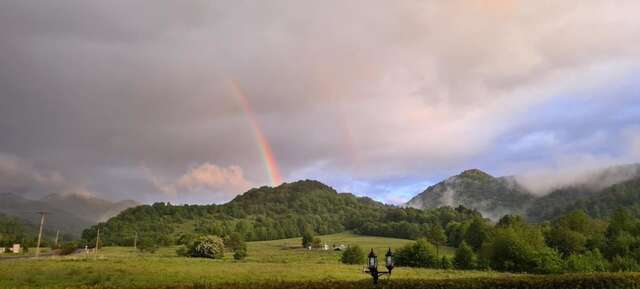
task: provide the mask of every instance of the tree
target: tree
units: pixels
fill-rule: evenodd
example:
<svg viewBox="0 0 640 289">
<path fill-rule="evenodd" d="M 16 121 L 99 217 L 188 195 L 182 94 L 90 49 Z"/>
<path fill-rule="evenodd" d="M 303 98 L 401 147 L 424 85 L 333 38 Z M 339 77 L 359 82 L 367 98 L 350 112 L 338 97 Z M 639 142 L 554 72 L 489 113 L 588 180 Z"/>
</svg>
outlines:
<svg viewBox="0 0 640 289">
<path fill-rule="evenodd" d="M 308 230 L 305 230 L 302 236 L 302 246 L 305 248 L 307 248 L 312 245 L 312 244 L 314 237 L 313 231 L 306 229 Z"/>
<path fill-rule="evenodd" d="M 600 252 L 597 248 L 596 250 L 587 252 L 581 255 L 574 254 L 569 256 L 566 261 L 566 266 L 565 271 L 570 272 L 606 272 L 609 268 L 609 263 Z"/>
<path fill-rule="evenodd" d="M 154 253 L 158 250 L 159 246 L 156 241 L 156 240 L 150 237 L 144 237 L 146 238 L 141 238 L 138 242 L 137 247 L 140 252 Z"/>
<path fill-rule="evenodd" d="M 466 232 L 464 237 L 466 242 L 474 251 L 478 251 L 481 247 L 484 242 L 489 239 L 490 234 L 489 233 L 489 228 L 487 224 L 480 218 L 476 218 L 469 226 Z"/>
<path fill-rule="evenodd" d="M 456 269 L 471 269 L 475 268 L 476 261 L 476 257 L 472 249 L 467 243 L 463 241 L 460 245 L 455 252 L 454 259 L 453 263 Z"/>
<path fill-rule="evenodd" d="M 364 264 L 365 262 L 365 254 L 364 250 L 360 247 L 356 245 L 349 247 L 343 251 L 341 258 L 341 262 L 345 264 Z"/>
<path fill-rule="evenodd" d="M 398 266 L 419 267 L 430 267 L 435 268 L 439 266 L 439 261 L 436 255 L 435 248 L 431 243 L 424 239 L 418 239 L 415 243 L 406 245 L 402 248 L 396 252 L 396 263 Z"/>
<path fill-rule="evenodd" d="M 223 257 L 224 253 L 224 245 L 223 241 L 220 237 L 211 235 L 201 236 L 195 239 L 191 246 L 190 250 L 190 255 L 193 257 L 201 257 L 206 258 L 219 259 Z"/>
<path fill-rule="evenodd" d="M 439 254 L 439 246 L 444 245 L 445 245 L 447 241 L 447 237 L 444 230 L 439 224 L 434 224 L 436 225 L 431 226 L 429 230 L 427 238 L 428 238 L 430 242 L 436 246 L 436 256 L 440 255 Z"/>
<path fill-rule="evenodd" d="M 243 247 L 247 247 L 244 241 L 244 239 L 241 234 L 235 232 L 231 234 L 225 242 L 225 247 L 230 248 L 234 251 Z"/>
<path fill-rule="evenodd" d="M 244 245 L 235 249 L 234 250 L 234 254 L 233 256 L 235 260 L 240 260 L 245 259 L 248 254 L 247 255 L 247 250 L 246 245 Z"/>
</svg>

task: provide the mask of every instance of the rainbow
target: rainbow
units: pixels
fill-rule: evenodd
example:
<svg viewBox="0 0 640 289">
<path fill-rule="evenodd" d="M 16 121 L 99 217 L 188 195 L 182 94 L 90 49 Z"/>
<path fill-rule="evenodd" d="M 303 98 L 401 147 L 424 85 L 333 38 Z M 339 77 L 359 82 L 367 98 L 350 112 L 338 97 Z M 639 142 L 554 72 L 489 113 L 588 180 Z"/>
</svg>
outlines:
<svg viewBox="0 0 640 289">
<path fill-rule="evenodd" d="M 252 108 L 247 98 L 243 92 L 240 86 L 237 82 L 232 80 L 231 83 L 232 93 L 240 103 L 244 111 L 246 116 L 254 131 L 257 142 L 271 182 L 272 186 L 276 186 L 282 184 L 282 179 L 279 168 L 269 142 L 259 125 Z"/>
</svg>

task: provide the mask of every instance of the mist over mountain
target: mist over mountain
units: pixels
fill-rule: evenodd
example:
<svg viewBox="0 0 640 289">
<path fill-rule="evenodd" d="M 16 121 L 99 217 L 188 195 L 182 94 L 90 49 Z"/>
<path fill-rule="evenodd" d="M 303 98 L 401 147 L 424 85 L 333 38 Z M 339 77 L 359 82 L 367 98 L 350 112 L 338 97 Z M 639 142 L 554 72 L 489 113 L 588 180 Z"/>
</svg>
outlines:
<svg viewBox="0 0 640 289">
<path fill-rule="evenodd" d="M 495 177 L 476 169 L 467 170 L 429 187 L 405 204 L 410 207 L 424 209 L 446 206 L 456 207 L 460 205 L 477 210 L 485 216 L 495 220 L 506 214 L 517 214 L 524 215 L 535 221 L 547 220 L 576 209 L 584 209 L 594 217 L 604 217 L 610 213 L 616 208 L 635 206 L 640 200 L 635 198 L 636 190 L 633 185 L 640 177 L 640 164 L 630 164 L 597 169 L 561 172 L 553 176 L 538 174 L 537 183 L 534 175 L 518 176 Z M 629 201 L 621 203 L 615 196 L 624 196 Z"/>
<path fill-rule="evenodd" d="M 461 205 L 468 208 L 472 208 L 478 210 L 485 216 L 496 219 L 505 214 L 514 213 L 522 213 L 526 208 L 526 204 L 530 203 L 534 196 L 530 194 L 511 177 L 505 177 L 497 178 L 477 169 L 473 169 L 465 171 L 458 175 L 447 178 L 447 179 L 427 188 L 426 190 L 412 198 L 406 205 L 413 208 L 428 209 L 444 206 L 456 207 Z"/>
<path fill-rule="evenodd" d="M 40 220 L 40 215 L 36 212 L 47 212 L 45 220 L 45 231 L 54 232 L 60 229 L 60 233 L 69 234 L 78 238 L 82 230 L 100 221 L 103 221 L 116 215 L 126 208 L 139 205 L 138 203 L 130 200 L 116 202 L 112 202 L 97 198 L 75 194 L 51 194 L 39 200 L 30 199 L 22 197 L 16 194 L 8 193 L 0 194 L 0 213 L 9 216 L 13 216 L 23 220 L 26 224 L 34 226 L 39 226 Z"/>
</svg>

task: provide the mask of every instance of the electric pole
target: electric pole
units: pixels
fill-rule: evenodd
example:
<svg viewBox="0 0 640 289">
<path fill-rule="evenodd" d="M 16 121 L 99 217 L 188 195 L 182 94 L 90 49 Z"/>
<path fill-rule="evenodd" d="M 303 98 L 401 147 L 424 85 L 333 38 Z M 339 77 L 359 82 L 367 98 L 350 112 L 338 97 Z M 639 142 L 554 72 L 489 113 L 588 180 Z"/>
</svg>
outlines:
<svg viewBox="0 0 640 289">
<path fill-rule="evenodd" d="M 100 234 L 100 230 L 98 226 L 96 239 L 95 254 L 95 258 L 97 261 L 98 252 L 99 240 Z"/>
<path fill-rule="evenodd" d="M 56 249 L 58 246 L 58 240 L 59 234 L 59 230 L 56 231 L 55 244 Z"/>
<path fill-rule="evenodd" d="M 47 215 L 48 213 L 49 212 L 42 211 L 38 212 L 37 213 L 41 215 L 41 220 L 40 225 L 38 238 L 35 256 L 38 257 L 40 252 L 40 246 L 42 237 L 43 227 L 46 213 Z"/>
</svg>

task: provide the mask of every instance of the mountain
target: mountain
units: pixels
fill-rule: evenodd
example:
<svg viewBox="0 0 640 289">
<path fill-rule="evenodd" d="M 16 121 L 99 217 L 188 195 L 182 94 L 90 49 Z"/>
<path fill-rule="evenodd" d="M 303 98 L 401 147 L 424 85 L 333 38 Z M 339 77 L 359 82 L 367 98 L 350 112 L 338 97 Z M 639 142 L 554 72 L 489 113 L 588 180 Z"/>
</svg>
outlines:
<svg viewBox="0 0 640 289">
<path fill-rule="evenodd" d="M 114 203 L 100 199 L 71 194 L 67 195 L 50 195 L 40 200 L 35 200 L 29 199 L 10 193 L 4 193 L 0 195 L 0 212 L 8 216 L 14 216 L 33 226 L 39 226 L 40 222 L 40 216 L 37 212 L 47 212 L 45 219 L 45 230 L 52 232 L 59 230 L 63 233 L 79 237 L 82 230 L 98 222 L 113 216 L 128 207 L 138 205 L 132 201 L 126 201 Z"/>
<path fill-rule="evenodd" d="M 549 194 L 534 201 L 527 211 L 528 218 L 533 221 L 538 221 L 551 220 L 568 213 L 578 210 L 582 210 L 594 218 L 605 218 L 609 216 L 618 209 L 624 208 L 640 217 L 640 177 L 633 177 L 635 178 L 600 189 L 594 189 L 590 187 L 580 186 L 572 186 L 557 190 Z"/>
<path fill-rule="evenodd" d="M 174 205 L 166 203 L 158 203 L 130 208 L 105 222 L 83 231 L 83 239 L 90 240 L 95 238 L 99 226 L 101 239 L 105 244 L 116 245 L 131 245 L 136 234 L 142 240 L 152 240 L 157 244 L 170 245 L 183 242 L 195 234 L 208 234 L 227 236 L 233 233 L 239 233 L 247 240 L 269 240 L 298 237 L 307 230 L 311 230 L 318 234 L 328 234 L 342 232 L 346 230 L 373 235 L 403 238 L 415 238 L 424 234 L 431 227 L 436 224 L 444 227 L 450 222 L 463 222 L 475 218 L 482 218 L 478 212 L 462 208 L 443 208 L 431 210 L 419 210 L 411 208 L 404 208 L 383 204 L 366 197 L 358 197 L 348 193 L 340 193 L 319 181 L 305 180 L 280 185 L 276 187 L 266 187 L 254 188 L 236 197 L 228 203 L 220 205 Z"/>
<path fill-rule="evenodd" d="M 563 184 L 557 186 L 548 193 L 543 195 L 533 194 L 520 182 L 518 176 L 495 177 L 476 169 L 467 170 L 458 175 L 450 177 L 441 182 L 429 187 L 405 204 L 410 207 L 424 209 L 446 206 L 456 207 L 460 205 L 477 210 L 484 215 L 496 220 L 506 214 L 518 214 L 526 216 L 529 220 L 538 222 L 552 219 L 578 209 L 583 209 L 593 217 L 601 218 L 607 216 L 617 208 L 628 208 L 633 210 L 640 205 L 640 197 L 635 195 L 640 193 L 640 188 L 633 186 L 640 177 L 640 164 L 628 164 L 593 170 L 577 174 L 567 174 Z M 527 186 L 537 182 L 544 183 L 549 182 L 543 176 L 538 179 L 527 178 Z"/>
<path fill-rule="evenodd" d="M 526 205 L 530 203 L 535 197 L 529 193 L 515 181 L 514 177 L 501 177 L 497 178 L 477 169 L 470 169 L 427 188 L 426 190 L 412 198 L 406 205 L 410 207 L 421 209 L 427 209 L 445 206 L 455 207 L 460 206 L 476 209 L 484 215 L 494 219 L 500 218 L 502 215 L 510 213 L 523 213 L 526 209 Z"/>
<path fill-rule="evenodd" d="M 116 215 L 127 208 L 139 205 L 137 202 L 130 200 L 126 200 L 117 202 L 113 202 L 102 199 L 76 194 L 67 194 L 63 195 L 59 194 L 51 194 L 39 200 L 46 203 L 50 206 L 65 211 L 70 212 L 84 220 L 90 220 L 92 223 L 103 222 Z"/>
</svg>

